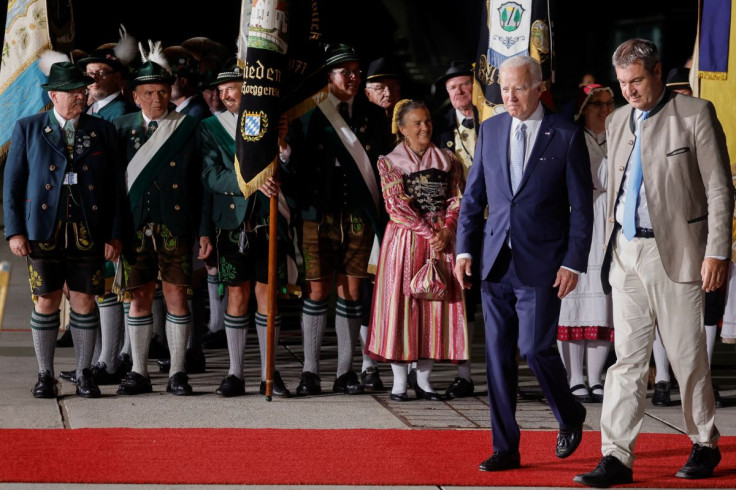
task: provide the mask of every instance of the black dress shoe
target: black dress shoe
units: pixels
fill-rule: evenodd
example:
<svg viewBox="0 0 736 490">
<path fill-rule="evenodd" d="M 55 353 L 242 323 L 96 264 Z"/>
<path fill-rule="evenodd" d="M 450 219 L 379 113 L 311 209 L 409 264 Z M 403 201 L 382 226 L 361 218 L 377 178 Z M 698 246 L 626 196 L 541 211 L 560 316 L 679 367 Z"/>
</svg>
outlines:
<svg viewBox="0 0 736 490">
<path fill-rule="evenodd" d="M 73 341 L 70 329 L 68 325 L 62 336 L 57 339 L 56 344 L 57 347 L 73 347 Z"/>
<path fill-rule="evenodd" d="M 596 403 L 602 403 L 603 399 L 603 392 L 604 388 L 602 384 L 597 384 L 590 387 L 589 391 L 591 402 Z M 597 390 L 601 393 L 596 393 Z"/>
<path fill-rule="evenodd" d="M 633 482 L 633 471 L 614 456 L 609 455 L 603 457 L 597 466 L 592 472 L 576 475 L 573 479 L 574 482 L 591 487 L 602 488 L 606 488 L 615 485 L 628 484 Z"/>
<path fill-rule="evenodd" d="M 388 398 L 393 401 L 400 402 L 405 402 L 409 401 L 409 398 L 406 392 L 398 394 L 391 393 Z"/>
<path fill-rule="evenodd" d="M 243 379 L 241 379 L 234 375 L 229 375 L 224 378 L 219 387 L 215 390 L 215 394 L 225 397 L 241 396 L 245 395 L 245 384 Z"/>
<path fill-rule="evenodd" d="M 167 386 L 166 391 L 171 393 L 177 396 L 189 396 L 193 394 L 192 388 L 188 382 L 188 377 L 186 373 L 182 372 L 177 372 L 169 378 Z"/>
<path fill-rule="evenodd" d="M 357 374 L 353 371 L 348 371 L 336 379 L 333 385 L 333 392 L 354 395 L 365 393 L 363 387 L 358 380 Z"/>
<path fill-rule="evenodd" d="M 71 383 L 74 384 L 76 383 L 76 368 L 75 370 L 61 371 L 59 373 L 59 378 L 63 380 Z"/>
<path fill-rule="evenodd" d="M 224 329 L 216 332 L 212 332 L 208 331 L 201 339 L 201 344 L 202 348 L 207 349 L 223 349 L 227 347 L 226 331 Z"/>
<path fill-rule="evenodd" d="M 712 476 L 714 470 L 721 460 L 721 454 L 719 448 L 713 448 L 702 446 L 698 443 L 694 444 L 690 455 L 686 464 L 674 475 L 679 478 L 692 479 L 699 479 L 708 478 Z"/>
<path fill-rule="evenodd" d="M 414 389 L 417 399 L 420 399 L 432 401 L 439 401 L 443 400 L 442 395 L 436 392 L 429 392 L 425 391 L 417 385 Z"/>
<path fill-rule="evenodd" d="M 56 398 L 58 391 L 56 386 L 57 382 L 52 375 L 50 371 L 46 370 L 38 373 L 38 380 L 32 389 L 32 393 L 35 398 Z"/>
<path fill-rule="evenodd" d="M 78 376 L 76 382 L 76 394 L 81 397 L 86 398 L 99 398 L 101 394 L 99 387 L 94 381 L 92 373 L 90 369 L 84 369 L 81 376 Z"/>
<path fill-rule="evenodd" d="M 582 438 L 583 432 L 582 423 L 580 426 L 567 430 L 560 429 L 558 435 L 555 453 L 558 458 L 566 458 L 573 454 L 578 447 Z"/>
<path fill-rule="evenodd" d="M 274 371 L 274 378 L 272 388 L 272 395 L 275 396 L 287 398 L 291 396 L 291 393 L 285 385 L 278 371 Z M 261 380 L 259 391 L 261 395 L 266 395 L 266 382 Z"/>
<path fill-rule="evenodd" d="M 446 389 L 446 397 L 450 399 L 457 398 L 466 397 L 470 397 L 474 395 L 474 385 L 473 380 L 469 381 L 462 377 L 456 377 L 450 386 Z"/>
<path fill-rule="evenodd" d="M 501 471 L 520 468 L 520 456 L 518 452 L 502 452 L 498 451 L 493 453 L 491 457 L 481 463 L 479 466 L 480 471 L 490 472 Z"/>
<path fill-rule="evenodd" d="M 204 373 L 206 370 L 206 359 L 204 354 L 202 350 L 193 348 L 191 349 L 187 349 L 186 354 L 186 369 L 187 373 L 196 374 Z"/>
<path fill-rule="evenodd" d="M 379 370 L 375 367 L 371 366 L 361 373 L 361 381 L 364 388 L 374 391 L 380 391 L 385 389 L 384 385 L 380 377 Z"/>
<path fill-rule="evenodd" d="M 109 373 L 107 370 L 107 365 L 103 362 L 99 362 L 98 364 L 92 367 L 91 371 L 94 382 L 99 386 L 102 385 L 114 385 L 119 384 L 121 380 L 120 373 L 117 369 L 115 373 Z"/>
<path fill-rule="evenodd" d="M 152 387 L 150 379 L 134 371 L 130 371 L 122 381 L 117 390 L 117 394 L 122 395 L 135 395 L 147 393 L 152 393 Z"/>
<path fill-rule="evenodd" d="M 320 377 L 316 374 L 308 371 L 304 371 L 301 376 L 299 385 L 298 385 L 296 390 L 297 396 L 303 396 L 318 395 L 322 393 L 320 382 Z"/>
<path fill-rule="evenodd" d="M 159 372 L 164 373 L 168 373 L 170 370 L 171 363 L 171 359 L 169 358 L 160 358 L 157 360 L 157 364 L 159 368 Z"/>
<path fill-rule="evenodd" d="M 570 387 L 570 391 L 573 397 L 579 402 L 583 403 L 587 403 L 591 401 L 590 395 L 587 387 L 583 383 Z M 585 390 L 585 394 L 575 394 L 575 391 Z"/>
<path fill-rule="evenodd" d="M 669 382 L 661 381 L 655 384 L 655 388 L 654 393 L 652 397 L 652 405 L 659 406 L 668 407 L 672 404 L 670 396 L 671 386 Z"/>
</svg>

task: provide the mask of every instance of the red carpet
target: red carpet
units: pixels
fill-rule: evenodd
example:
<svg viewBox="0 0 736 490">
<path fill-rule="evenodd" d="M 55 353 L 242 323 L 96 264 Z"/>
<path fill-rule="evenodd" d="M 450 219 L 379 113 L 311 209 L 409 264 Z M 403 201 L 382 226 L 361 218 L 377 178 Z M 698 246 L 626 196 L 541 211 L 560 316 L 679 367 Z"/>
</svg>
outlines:
<svg viewBox="0 0 736 490">
<path fill-rule="evenodd" d="M 339 430 L 235 429 L 109 429 L 37 430 L 0 430 L 0 482 L 27 482 L 197 484 L 469 485 L 476 486 L 574 486 L 572 476 L 591 470 L 599 460 L 600 433 L 586 432 L 581 447 L 570 459 L 560 460 L 554 457 L 555 431 L 524 431 L 522 437 L 522 469 L 491 474 L 478 471 L 478 464 L 490 455 L 491 432 L 476 430 Z M 724 458 L 714 478 L 698 481 L 681 480 L 672 476 L 688 457 L 690 444 L 683 435 L 643 434 L 638 443 L 633 487 L 736 488 L 736 472 L 729 456 L 736 451 L 736 437 L 723 437 L 720 445 Z M 375 463 L 367 469 L 366 460 Z"/>
</svg>

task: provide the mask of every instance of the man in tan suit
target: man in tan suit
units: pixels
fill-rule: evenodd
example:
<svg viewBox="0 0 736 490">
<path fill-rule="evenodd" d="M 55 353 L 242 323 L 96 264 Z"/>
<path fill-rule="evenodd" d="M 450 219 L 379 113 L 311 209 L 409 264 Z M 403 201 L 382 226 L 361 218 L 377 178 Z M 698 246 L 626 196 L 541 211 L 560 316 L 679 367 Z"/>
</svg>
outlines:
<svg viewBox="0 0 736 490">
<path fill-rule="evenodd" d="M 614 112 L 607 121 L 608 161 L 608 203 L 607 246 L 602 273 L 603 288 L 612 292 L 617 362 L 607 372 L 601 420 L 602 459 L 594 471 L 576 476 L 573 481 L 596 488 L 633 482 L 634 446 L 643 421 L 646 381 L 655 327 L 658 331 L 680 385 L 685 427 L 694 446 L 687 462 L 675 476 L 690 479 L 710 477 L 720 460 L 714 403 L 703 324 L 703 292 L 717 290 L 726 281 L 731 243 L 731 218 L 734 206 L 732 182 L 725 137 L 711 102 L 682 95 L 665 88 L 661 78 L 661 63 L 656 46 L 648 40 L 633 39 L 620 44 L 612 58 L 623 95 L 630 104 Z"/>
</svg>

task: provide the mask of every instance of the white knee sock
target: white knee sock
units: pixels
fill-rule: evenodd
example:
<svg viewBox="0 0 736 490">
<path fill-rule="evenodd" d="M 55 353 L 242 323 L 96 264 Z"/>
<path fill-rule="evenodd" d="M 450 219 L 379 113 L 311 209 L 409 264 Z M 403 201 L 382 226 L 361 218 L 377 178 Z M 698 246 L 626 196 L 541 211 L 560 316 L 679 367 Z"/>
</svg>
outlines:
<svg viewBox="0 0 736 490">
<path fill-rule="evenodd" d="M 669 370 L 670 364 L 664 347 L 659 337 L 658 330 L 655 334 L 655 338 L 653 344 L 653 353 L 655 362 L 656 372 L 655 382 L 665 381 L 666 382 L 670 382 L 670 377 Z"/>
<path fill-rule="evenodd" d="M 224 315 L 226 310 L 227 296 L 227 288 L 224 289 L 222 297 L 219 293 L 219 279 L 217 274 L 212 275 L 208 274 L 207 279 L 209 306 L 210 316 L 209 314 L 208 329 L 211 332 L 217 332 L 224 329 Z"/>
<path fill-rule="evenodd" d="M 192 318 L 191 314 L 179 316 L 167 313 L 165 328 L 170 354 L 171 363 L 169 373 L 170 377 L 177 373 L 181 372 L 186 373 L 186 356 L 187 344 L 192 328 Z"/>
<path fill-rule="evenodd" d="M 120 340 L 123 335 L 124 326 L 123 321 L 123 304 L 117 299 L 117 295 L 111 294 L 107 294 L 99 304 L 100 320 L 101 351 L 98 361 L 105 364 L 107 372 L 112 374 L 117 370 L 118 364 L 118 356 L 120 348 Z"/>
<path fill-rule="evenodd" d="M 133 362 L 132 371 L 147 377 L 148 375 L 147 364 L 149 348 L 153 330 L 153 318 L 151 314 L 140 317 L 129 317 L 129 329 L 131 349 L 131 357 Z"/>
<path fill-rule="evenodd" d="M 367 368 L 375 366 L 375 362 L 366 352 L 365 345 L 366 347 L 367 337 L 369 326 L 367 325 L 361 325 L 360 328 L 361 352 L 362 356 L 362 361 L 361 372 L 364 372 Z"/>
<path fill-rule="evenodd" d="M 420 388 L 426 392 L 432 392 L 436 391 L 432 388 L 429 378 L 434 364 L 434 360 L 430 359 L 422 359 L 417 361 L 417 383 Z"/>
<path fill-rule="evenodd" d="M 131 354 L 130 328 L 129 326 L 129 318 L 130 302 L 123 302 L 123 312 L 124 334 L 123 344 L 120 350 L 120 354 L 127 354 L 129 357 Z"/>
<path fill-rule="evenodd" d="M 407 390 L 407 386 L 408 372 L 406 364 L 400 364 L 392 363 L 391 366 L 393 373 L 393 381 L 392 394 L 405 394 Z"/>
<path fill-rule="evenodd" d="M 572 387 L 580 384 L 584 384 L 583 365 L 585 350 L 585 341 L 581 340 L 570 340 L 566 341 L 558 341 L 558 348 L 560 351 L 562 360 L 568 375 L 568 385 Z M 575 394 L 583 394 L 581 389 L 580 392 Z"/>
<path fill-rule="evenodd" d="M 711 364 L 715 343 L 717 335 L 717 325 L 705 325 L 706 338 L 707 342 L 706 344 L 708 357 L 709 365 Z"/>
<path fill-rule="evenodd" d="M 591 387 L 596 385 L 603 384 L 601 380 L 603 369 L 611 346 L 611 342 L 603 340 L 587 340 L 586 343 L 587 369 L 587 377 L 589 386 Z"/>
</svg>

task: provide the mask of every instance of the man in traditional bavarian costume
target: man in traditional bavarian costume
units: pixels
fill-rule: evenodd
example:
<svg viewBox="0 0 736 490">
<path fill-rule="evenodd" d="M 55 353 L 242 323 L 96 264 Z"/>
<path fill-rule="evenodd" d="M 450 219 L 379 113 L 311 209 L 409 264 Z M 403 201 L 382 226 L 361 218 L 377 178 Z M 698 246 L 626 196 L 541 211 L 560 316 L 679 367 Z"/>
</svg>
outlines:
<svg viewBox="0 0 736 490">
<path fill-rule="evenodd" d="M 386 119 L 382 110 L 358 94 L 361 81 L 359 58 L 352 46 L 338 45 L 327 50 L 326 65 L 329 94 L 320 104 L 300 119 L 294 127 L 291 164 L 301 185 L 300 206 L 303 220 L 302 239 L 306 278 L 306 290 L 302 315 L 302 325 L 304 348 L 304 370 L 297 391 L 297 395 L 312 395 L 321 393 L 319 370 L 320 349 L 327 319 L 327 301 L 335 279 L 337 288 L 336 318 L 335 322 L 338 344 L 337 376 L 332 391 L 349 394 L 363 393 L 363 387 L 352 367 L 354 346 L 359 334 L 361 319 L 361 281 L 368 276 L 367 268 L 376 233 L 380 233 L 383 209 L 376 165 L 377 157 L 388 150 Z"/>
<path fill-rule="evenodd" d="M 57 392 L 53 363 L 60 318 L 59 310 L 64 282 L 68 286 L 71 309 L 70 327 L 76 354 L 76 394 L 89 398 L 100 397 L 100 391 L 93 379 L 90 369 L 99 321 L 94 297 L 104 292 L 104 259 L 113 260 L 120 254 L 122 233 L 120 222 L 123 206 L 122 174 L 114 126 L 108 122 L 84 114 L 89 80 L 64 54 L 46 53 L 39 64 L 49 80 L 43 86 L 53 104 L 53 110 L 21 119 L 16 123 L 5 169 L 3 194 L 5 231 L 12 253 L 27 260 L 32 294 L 35 304 L 30 323 L 39 369 L 38 381 L 31 392 L 35 398 L 56 398 Z"/>
<path fill-rule="evenodd" d="M 127 162 L 126 181 L 134 231 L 125 249 L 127 284 L 131 297 L 129 320 L 133 365 L 132 370 L 118 387 L 118 394 L 133 395 L 152 391 L 146 363 L 153 327 L 152 308 L 156 279 L 160 276 L 167 309 L 165 329 L 171 356 L 170 376 L 167 390 L 175 395 L 192 395 L 185 368 L 185 357 L 188 337 L 192 326 L 192 320 L 187 301 L 187 289 L 190 285 L 193 241 L 199 229 L 200 259 L 208 256 L 211 249 L 207 219 L 201 219 L 201 159 L 196 146 L 197 119 L 168 110 L 171 94 L 172 75 L 160 51 L 160 43 L 151 44 L 151 50 L 132 82 L 134 101 L 141 107 L 141 111 L 120 117 L 115 122 L 121 147 L 125 148 Z"/>
<path fill-rule="evenodd" d="M 122 92 L 124 82 L 128 72 L 128 64 L 137 54 L 136 40 L 127 34 L 123 26 L 121 26 L 119 42 L 101 45 L 90 56 L 80 59 L 77 64 L 93 81 L 88 87 L 89 94 L 87 114 L 101 118 L 111 122 L 121 115 L 136 111 L 136 107 Z M 118 384 L 124 374 L 130 369 L 129 360 L 129 342 L 125 334 L 123 302 L 111 290 L 115 274 L 115 265 L 108 260 L 105 264 L 105 293 L 97 298 L 100 317 L 100 333 L 97 338 L 92 370 L 93 378 L 98 385 Z M 59 372 L 59 377 L 74 383 L 76 370 Z"/>
<path fill-rule="evenodd" d="M 451 62 L 450 67 L 435 82 L 438 89 L 445 88 L 447 92 L 452 106 L 441 119 L 435 122 L 436 129 L 433 141 L 438 147 L 451 150 L 463 166 L 464 174 L 466 178 L 473 161 L 479 125 L 478 111 L 472 103 L 473 71 L 471 64 L 464 61 L 457 60 Z M 448 398 L 468 397 L 474 395 L 474 385 L 471 375 L 471 358 L 458 365 L 457 375 L 445 393 Z M 476 280 L 471 289 L 466 291 L 466 316 L 468 324 L 468 337 L 472 347 L 476 307 L 480 302 L 479 284 Z"/>
<path fill-rule="evenodd" d="M 243 358 L 250 319 L 248 307 L 252 283 L 255 279 L 255 292 L 257 303 L 256 326 L 261 356 L 261 377 L 260 392 L 265 395 L 267 337 L 268 275 L 268 236 L 269 196 L 279 194 L 279 183 L 271 177 L 257 193 L 247 199 L 243 197 L 238 185 L 237 172 L 234 165 L 235 141 L 243 75 L 234 59 L 210 85 L 218 89 L 220 99 L 228 110 L 202 121 L 199 131 L 203 156 L 203 183 L 206 191 L 212 195 L 212 219 L 216 229 L 216 255 L 220 282 L 227 286 L 228 299 L 224 322 L 230 361 L 229 372 L 215 393 L 224 397 L 244 395 Z M 286 254 L 287 240 L 279 240 L 279 279 L 283 284 L 287 282 Z M 279 372 L 275 370 L 273 390 L 275 396 L 287 397 L 291 394 L 282 381 Z M 279 211 L 289 216 L 289 208 L 281 193 L 279 199 Z M 275 320 L 276 329 L 275 340 L 278 340 L 281 318 L 279 314 Z"/>
</svg>

